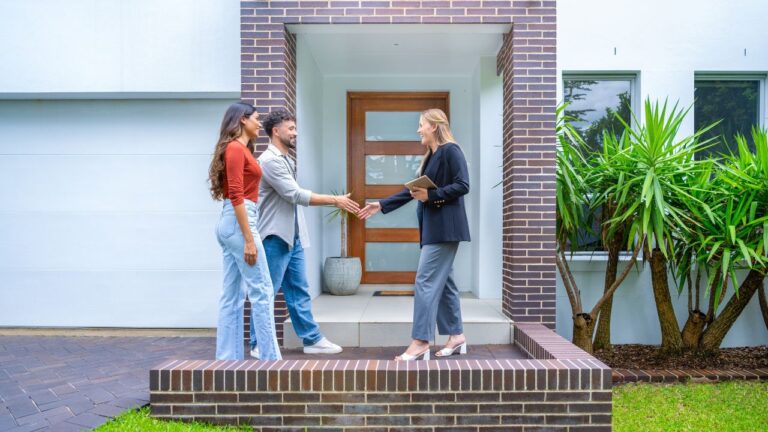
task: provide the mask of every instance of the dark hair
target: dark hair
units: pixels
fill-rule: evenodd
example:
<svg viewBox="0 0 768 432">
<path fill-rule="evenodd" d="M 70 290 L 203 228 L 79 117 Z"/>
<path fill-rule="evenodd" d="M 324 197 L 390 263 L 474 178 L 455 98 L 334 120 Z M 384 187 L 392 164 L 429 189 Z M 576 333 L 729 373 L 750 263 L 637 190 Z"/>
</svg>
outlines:
<svg viewBox="0 0 768 432">
<path fill-rule="evenodd" d="M 285 109 L 281 108 L 267 114 L 263 120 L 262 125 L 268 136 L 272 139 L 273 128 L 278 126 L 282 123 L 286 121 L 296 121 L 296 117 Z"/>
<path fill-rule="evenodd" d="M 241 119 L 250 117 L 256 110 L 254 106 L 243 102 L 238 102 L 229 106 L 224 115 L 220 128 L 219 138 L 214 150 L 213 157 L 209 169 L 209 173 L 210 193 L 215 200 L 219 200 L 223 199 L 223 187 L 225 170 L 224 155 L 227 145 L 232 141 L 238 138 L 243 133 Z M 254 143 L 255 139 L 251 139 L 247 144 L 248 149 L 253 153 L 255 148 Z"/>
</svg>

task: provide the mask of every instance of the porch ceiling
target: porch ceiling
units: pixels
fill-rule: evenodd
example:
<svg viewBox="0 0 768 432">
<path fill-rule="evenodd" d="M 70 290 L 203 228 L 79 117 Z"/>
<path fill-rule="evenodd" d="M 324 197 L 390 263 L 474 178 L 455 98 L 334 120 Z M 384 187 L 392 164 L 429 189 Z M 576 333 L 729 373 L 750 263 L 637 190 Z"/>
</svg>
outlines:
<svg viewBox="0 0 768 432">
<path fill-rule="evenodd" d="M 503 34 L 509 31 L 509 25 L 303 25 L 289 26 L 290 30 L 299 35 L 298 43 L 306 43 L 321 72 L 325 75 L 471 75 L 477 66 L 480 57 L 496 55 L 501 47 Z"/>
</svg>

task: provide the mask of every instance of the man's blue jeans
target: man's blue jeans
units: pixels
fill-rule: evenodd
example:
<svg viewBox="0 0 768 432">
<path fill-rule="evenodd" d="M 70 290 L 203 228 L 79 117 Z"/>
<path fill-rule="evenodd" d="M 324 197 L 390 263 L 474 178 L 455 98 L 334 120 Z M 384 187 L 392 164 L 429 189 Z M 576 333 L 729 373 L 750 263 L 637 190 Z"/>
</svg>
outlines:
<svg viewBox="0 0 768 432">
<path fill-rule="evenodd" d="M 244 259 L 244 251 L 245 241 L 235 215 L 231 202 L 227 199 L 224 203 L 220 219 L 216 228 L 216 234 L 223 253 L 223 286 L 219 301 L 219 310 L 216 346 L 216 360 L 240 360 L 244 358 L 243 328 L 243 310 L 246 292 L 251 302 L 251 331 L 256 333 L 263 342 L 261 349 L 261 358 L 265 360 L 281 360 L 281 355 L 276 337 L 274 318 L 274 290 L 268 273 L 267 258 L 257 230 L 258 216 L 258 209 L 255 203 L 245 200 L 249 226 L 257 246 L 257 263 L 252 266 L 247 264 Z"/>
<path fill-rule="evenodd" d="M 270 235 L 262 241 L 266 252 L 270 275 L 274 287 L 278 290 L 283 289 L 286 304 L 295 331 L 305 346 L 313 345 L 322 339 L 319 327 L 315 321 L 311 309 L 311 297 L 309 293 L 309 287 L 306 276 L 305 257 L 297 232 L 293 248 L 289 249 L 288 244 L 276 235 Z M 250 338 L 251 350 L 255 347 L 261 335 L 254 333 L 254 318 L 252 314 Z"/>
</svg>

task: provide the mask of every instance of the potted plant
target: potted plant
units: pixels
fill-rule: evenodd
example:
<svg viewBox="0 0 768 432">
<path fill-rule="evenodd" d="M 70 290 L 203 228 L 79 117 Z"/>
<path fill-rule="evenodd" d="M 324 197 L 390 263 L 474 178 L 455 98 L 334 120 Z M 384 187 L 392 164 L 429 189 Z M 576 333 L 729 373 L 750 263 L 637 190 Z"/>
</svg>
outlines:
<svg viewBox="0 0 768 432">
<path fill-rule="evenodd" d="M 359 257 L 349 257 L 347 252 L 347 225 L 349 214 L 346 210 L 338 208 L 328 214 L 329 221 L 339 218 L 341 222 L 341 257 L 327 257 L 324 264 L 323 279 L 325 286 L 332 295 L 352 295 L 356 293 L 361 281 L 362 271 L 362 267 Z"/>
</svg>

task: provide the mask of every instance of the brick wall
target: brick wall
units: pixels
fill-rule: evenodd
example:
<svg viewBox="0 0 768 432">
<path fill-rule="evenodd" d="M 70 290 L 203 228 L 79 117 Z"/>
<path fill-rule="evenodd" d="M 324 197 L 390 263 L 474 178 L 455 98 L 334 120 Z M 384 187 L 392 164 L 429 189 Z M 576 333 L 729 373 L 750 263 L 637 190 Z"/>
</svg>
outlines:
<svg viewBox="0 0 768 432">
<path fill-rule="evenodd" d="M 498 72 L 503 74 L 504 125 L 503 136 L 503 288 L 502 301 L 503 311 L 515 322 L 538 322 L 555 329 L 555 136 L 556 81 L 555 24 L 552 16 L 536 17 L 540 19 L 515 20 L 512 31 L 506 35 L 497 62 Z"/>
<path fill-rule="evenodd" d="M 611 369 L 582 351 L 566 347 L 567 342 L 541 325 L 527 325 L 516 332 L 516 344 L 540 351 L 548 359 L 512 360 L 442 360 L 407 362 L 372 360 L 294 360 L 277 362 L 188 360 L 170 361 L 150 371 L 150 397 L 152 417 L 203 421 L 217 424 L 250 425 L 260 430 L 324 430 L 319 428 L 378 430 L 400 427 L 415 431 L 445 431 L 482 430 L 512 431 L 533 430 L 562 431 L 611 431 Z"/>
<path fill-rule="evenodd" d="M 556 63 L 556 1 L 476 0 L 382 0 L 284 1 L 241 1 L 241 98 L 256 106 L 261 114 L 282 106 L 294 112 L 296 100 L 296 38 L 286 28 L 286 24 L 512 24 L 512 30 L 506 37 L 498 58 L 498 72 L 503 75 L 504 100 L 503 296 L 503 312 L 516 322 L 540 322 L 551 328 L 555 327 L 554 196 L 555 137 L 554 130 Z M 265 137 L 256 151 L 264 150 Z M 285 316 L 285 309 L 276 309 L 276 313 Z"/>
<path fill-rule="evenodd" d="M 274 314 L 276 329 L 276 333 L 280 346 L 283 346 L 284 334 L 284 323 L 288 317 L 288 312 L 283 292 L 281 291 L 275 296 Z M 246 300 L 244 310 L 244 339 L 245 343 L 249 343 L 250 339 L 250 304 L 248 300 Z M 245 356 L 249 356 L 247 352 Z"/>
</svg>

